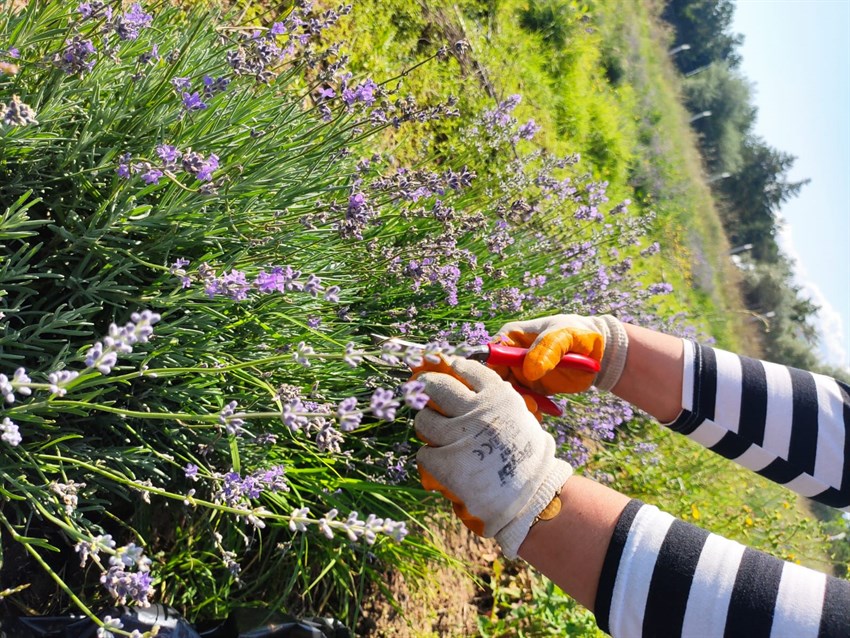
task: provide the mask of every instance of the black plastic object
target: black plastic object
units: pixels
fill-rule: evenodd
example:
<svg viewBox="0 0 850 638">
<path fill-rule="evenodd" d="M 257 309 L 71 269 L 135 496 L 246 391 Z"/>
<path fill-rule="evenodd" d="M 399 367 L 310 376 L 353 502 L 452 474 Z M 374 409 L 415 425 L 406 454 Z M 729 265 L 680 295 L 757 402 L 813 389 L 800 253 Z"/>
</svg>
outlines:
<svg viewBox="0 0 850 638">
<path fill-rule="evenodd" d="M 197 627 L 190 624 L 171 608 L 156 604 L 147 608 L 125 607 L 116 608 L 99 613 L 100 619 L 108 616 L 119 619 L 125 631 L 139 630 L 143 633 L 157 625 L 161 627 L 157 638 L 351 638 L 351 632 L 338 620 L 327 618 L 305 618 L 301 619 L 263 609 L 250 609 L 234 611 L 227 619 L 204 623 Z M 69 616 L 65 617 L 29 617 L 7 618 L 0 621 L 0 638 L 97 638 L 97 625 L 86 617 Z"/>
</svg>

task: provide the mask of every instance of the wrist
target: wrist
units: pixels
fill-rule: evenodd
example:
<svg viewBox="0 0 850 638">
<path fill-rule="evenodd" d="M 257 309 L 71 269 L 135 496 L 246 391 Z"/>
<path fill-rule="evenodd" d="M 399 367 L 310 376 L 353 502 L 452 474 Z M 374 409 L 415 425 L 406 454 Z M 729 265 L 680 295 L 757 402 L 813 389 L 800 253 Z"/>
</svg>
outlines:
<svg viewBox="0 0 850 638">
<path fill-rule="evenodd" d="M 628 334 L 623 323 L 611 315 L 600 315 L 592 318 L 595 326 L 604 335 L 605 347 L 601 365 L 601 369 L 595 380 L 594 385 L 600 390 L 609 391 L 618 383 L 626 364 L 629 344 Z"/>
<path fill-rule="evenodd" d="M 554 499 L 558 499 L 562 488 L 573 473 L 572 467 L 565 461 L 553 458 L 551 467 L 547 469 L 545 478 L 531 499 L 509 523 L 495 535 L 506 558 L 513 559 L 517 557 L 520 546 L 539 517 Z"/>
</svg>

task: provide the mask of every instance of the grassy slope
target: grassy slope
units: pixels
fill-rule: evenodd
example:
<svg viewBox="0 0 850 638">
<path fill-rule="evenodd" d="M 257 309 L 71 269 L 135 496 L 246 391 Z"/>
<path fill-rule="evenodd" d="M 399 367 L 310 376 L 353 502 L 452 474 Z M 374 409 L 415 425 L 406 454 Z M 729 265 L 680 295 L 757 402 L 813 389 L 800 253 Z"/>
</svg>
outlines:
<svg viewBox="0 0 850 638">
<path fill-rule="evenodd" d="M 663 245 L 662 258 L 641 264 L 648 280 L 671 282 L 677 290 L 666 304 L 668 313 L 686 311 L 692 323 L 717 339 L 721 346 L 750 354 L 749 325 L 737 294 L 736 274 L 726 257 L 728 246 L 708 188 L 687 113 L 679 101 L 679 81 L 667 55 L 669 36 L 657 21 L 657 1 L 596 0 L 585 14 L 576 4 L 569 37 L 561 50 L 556 51 L 540 36 L 519 27 L 517 17 L 526 0 L 500 0 L 496 11 L 488 11 L 488 3 L 474 0 L 414 2 L 397 0 L 360 0 L 346 30 L 355 68 L 379 80 L 393 77 L 398 69 L 416 62 L 443 42 L 467 38 L 472 51 L 459 62 L 425 65 L 405 79 L 405 90 L 434 101 L 451 94 L 459 95 L 462 113 L 488 108 L 512 92 L 524 95 L 517 118 L 533 117 L 544 128 L 537 142 L 558 153 L 579 152 L 598 177 L 609 180 L 612 197 L 630 198 L 643 209 L 656 212 L 655 238 Z M 823 539 L 812 521 L 801 514 L 790 493 L 720 458 L 713 457 L 684 439 L 653 428 L 639 435 L 658 443 L 662 463 L 649 467 L 620 453 L 603 453 L 590 467 L 612 472 L 617 488 L 724 535 L 787 558 L 825 568 Z M 404 156 L 425 137 L 386 138 L 385 148 Z M 438 124 L 430 133 L 437 139 L 452 136 L 453 125 Z"/>
<path fill-rule="evenodd" d="M 685 310 L 693 322 L 727 348 L 738 349 L 751 340 L 737 337 L 746 328 L 731 269 L 725 256 L 728 246 L 701 171 L 700 160 L 684 110 L 679 103 L 674 72 L 647 6 L 627 0 L 597 0 L 587 12 L 576 6 L 569 15 L 569 36 L 563 47 L 554 48 L 542 36 L 519 27 L 517 14 L 527 4 L 525 0 L 500 0 L 494 12 L 489 3 L 477 0 L 415 2 L 360 0 L 345 33 L 353 54 L 353 67 L 380 80 L 393 77 L 400 67 L 411 65 L 442 43 L 466 38 L 472 49 L 459 63 L 424 65 L 405 79 L 404 89 L 424 99 L 438 100 L 450 94 L 459 95 L 462 114 L 472 114 L 515 92 L 524 97 L 516 113 L 519 120 L 532 117 L 544 128 L 535 142 L 557 153 L 578 152 L 597 177 L 609 181 L 611 198 L 631 198 L 640 209 L 657 213 L 656 237 L 662 244 L 662 258 L 641 264 L 648 281 L 668 281 L 677 290 L 665 308 L 672 313 Z M 419 140 L 387 138 L 387 147 L 404 157 Z M 452 136 L 453 125 L 438 124 L 435 137 Z M 612 68 L 618 79 L 611 82 Z"/>
</svg>

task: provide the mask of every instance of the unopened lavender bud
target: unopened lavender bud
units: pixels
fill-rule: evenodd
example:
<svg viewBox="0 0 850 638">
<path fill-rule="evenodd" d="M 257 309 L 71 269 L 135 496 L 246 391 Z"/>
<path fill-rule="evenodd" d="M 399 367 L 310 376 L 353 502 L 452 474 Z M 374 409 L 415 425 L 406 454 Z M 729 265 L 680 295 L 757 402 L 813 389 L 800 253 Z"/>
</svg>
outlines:
<svg viewBox="0 0 850 638">
<path fill-rule="evenodd" d="M 314 349 L 303 341 L 298 344 L 297 351 L 293 355 L 294 360 L 299 364 L 305 367 L 310 367 L 310 362 L 309 357 L 315 353 Z"/>
<path fill-rule="evenodd" d="M 292 532 L 303 532 L 307 531 L 307 519 L 309 519 L 311 515 L 310 511 L 308 507 L 304 507 L 302 508 L 291 510 L 289 527 Z"/>
<path fill-rule="evenodd" d="M 352 342 L 349 342 L 345 348 L 345 353 L 343 360 L 346 364 L 353 368 L 357 367 L 363 360 L 362 351 L 356 349 L 356 345 Z"/>
<path fill-rule="evenodd" d="M 5 417 L 0 424 L 0 439 L 6 442 L 13 447 L 17 446 L 21 443 L 22 439 L 20 434 L 18 425 L 16 424 L 7 417 Z"/>
</svg>

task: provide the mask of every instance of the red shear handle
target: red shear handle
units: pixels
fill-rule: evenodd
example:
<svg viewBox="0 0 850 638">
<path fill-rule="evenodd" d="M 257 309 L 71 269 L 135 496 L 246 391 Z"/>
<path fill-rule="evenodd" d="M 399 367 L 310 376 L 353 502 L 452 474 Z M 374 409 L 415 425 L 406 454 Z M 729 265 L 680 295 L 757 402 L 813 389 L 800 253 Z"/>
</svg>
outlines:
<svg viewBox="0 0 850 638">
<path fill-rule="evenodd" d="M 512 384 L 513 388 L 521 395 L 531 397 L 537 404 L 537 408 L 541 413 L 553 416 L 562 416 L 563 412 L 559 406 L 547 396 L 539 394 L 519 384 Z"/>
<path fill-rule="evenodd" d="M 490 352 L 487 363 L 494 365 L 521 367 L 529 349 L 492 343 L 488 345 Z M 566 353 L 561 359 L 558 366 L 593 373 L 598 373 L 600 369 L 600 363 L 591 357 L 574 353 Z"/>
</svg>

